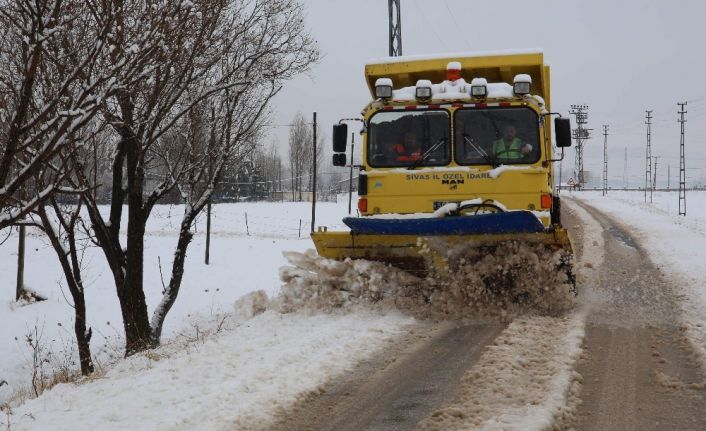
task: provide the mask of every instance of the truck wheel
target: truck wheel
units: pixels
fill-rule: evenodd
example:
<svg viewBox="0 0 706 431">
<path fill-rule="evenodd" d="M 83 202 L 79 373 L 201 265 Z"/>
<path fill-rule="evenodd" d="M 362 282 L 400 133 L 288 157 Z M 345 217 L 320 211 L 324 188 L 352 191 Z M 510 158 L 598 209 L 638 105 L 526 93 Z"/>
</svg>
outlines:
<svg viewBox="0 0 706 431">
<path fill-rule="evenodd" d="M 559 196 L 553 196 L 552 208 L 551 213 L 551 221 L 552 225 L 560 225 L 561 223 L 561 207 L 560 200 Z"/>
</svg>

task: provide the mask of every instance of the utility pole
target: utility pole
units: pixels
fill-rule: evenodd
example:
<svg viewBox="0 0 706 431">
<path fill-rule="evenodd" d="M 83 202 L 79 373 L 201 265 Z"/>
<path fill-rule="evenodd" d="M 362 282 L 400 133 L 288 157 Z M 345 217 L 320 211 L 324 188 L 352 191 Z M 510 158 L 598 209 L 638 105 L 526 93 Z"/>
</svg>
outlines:
<svg viewBox="0 0 706 431">
<path fill-rule="evenodd" d="M 583 158 L 584 142 L 590 138 L 590 133 L 591 129 L 584 128 L 588 118 L 588 113 L 583 111 L 588 111 L 588 105 L 571 105 L 571 109 L 570 114 L 575 116 L 575 121 L 577 128 L 573 130 L 573 138 L 577 141 L 575 165 L 578 189 L 582 191 L 585 181 L 583 163 Z"/>
<path fill-rule="evenodd" d="M 402 56 L 401 20 L 400 0 L 388 0 L 389 22 L 389 57 Z"/>
<path fill-rule="evenodd" d="M 658 163 L 659 156 L 655 156 L 654 159 L 654 171 L 653 176 L 652 189 L 653 191 L 656 190 L 657 175 L 657 171 Z"/>
<path fill-rule="evenodd" d="M 609 125 L 603 125 L 604 145 L 603 150 L 604 148 L 603 161 L 603 191 L 602 195 L 605 196 L 608 190 L 607 180 L 608 176 L 607 146 L 608 129 Z"/>
<path fill-rule="evenodd" d="M 685 170 L 685 121 L 686 123 L 685 114 L 688 112 L 684 109 L 688 102 L 678 103 L 680 107 L 680 111 L 678 111 L 680 118 L 678 121 L 681 127 L 680 142 L 680 170 L 679 193 L 679 215 L 686 215 L 686 203 Z"/>
<path fill-rule="evenodd" d="M 624 170 L 623 177 L 624 189 L 628 189 L 627 172 L 628 165 L 627 152 L 627 147 L 625 147 L 624 150 Z"/>
<path fill-rule="evenodd" d="M 651 130 L 652 110 L 646 110 L 646 122 L 647 126 L 646 157 L 645 185 L 644 196 L 644 201 L 647 202 L 647 192 L 649 188 L 650 194 L 650 204 L 653 201 L 652 196 L 652 187 L 651 182 L 652 178 L 651 171 Z"/>
<path fill-rule="evenodd" d="M 311 232 L 314 233 L 315 229 L 315 218 L 316 196 L 316 191 L 317 183 L 316 185 L 317 169 L 317 114 L 315 111 L 313 114 L 313 163 L 312 170 L 313 174 L 312 183 L 312 205 L 311 228 Z"/>
<path fill-rule="evenodd" d="M 670 185 L 671 169 L 671 165 L 668 165 L 667 185 L 667 190 L 670 190 Z"/>
<path fill-rule="evenodd" d="M 352 141 L 351 148 L 350 162 L 349 181 L 349 189 L 348 210 L 348 214 L 351 215 L 352 207 L 352 199 L 353 177 L 353 171 L 354 163 L 353 159 L 354 153 L 354 143 L 355 145 L 354 138 L 355 135 L 353 131 L 351 134 L 351 143 Z"/>
</svg>

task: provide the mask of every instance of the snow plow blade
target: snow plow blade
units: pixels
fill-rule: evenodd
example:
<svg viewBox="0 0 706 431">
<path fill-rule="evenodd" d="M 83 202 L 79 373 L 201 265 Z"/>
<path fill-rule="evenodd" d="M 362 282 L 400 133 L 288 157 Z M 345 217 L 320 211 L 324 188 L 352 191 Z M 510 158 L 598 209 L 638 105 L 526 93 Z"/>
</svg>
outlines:
<svg viewBox="0 0 706 431">
<path fill-rule="evenodd" d="M 495 317 L 503 318 L 530 310 L 546 313 L 560 313 L 574 306 L 577 289 L 572 269 L 573 251 L 569 233 L 557 224 L 546 228 L 532 212 L 514 211 L 468 216 L 405 218 L 364 217 L 344 219 L 351 232 L 329 232 L 322 228 L 311 235 L 318 252 L 287 257 L 293 266 L 282 271 L 283 280 L 297 301 L 328 305 L 360 301 L 391 303 L 403 310 L 412 310 L 415 316 L 440 318 Z"/>
<path fill-rule="evenodd" d="M 493 254 L 499 245 L 515 242 L 552 251 L 560 251 L 561 261 L 557 269 L 566 271 L 571 284 L 574 284 L 571 265 L 573 250 L 568 232 L 561 227 L 529 231 L 490 233 L 486 232 L 476 233 L 462 233 L 456 232 L 440 233 L 432 228 L 425 233 L 423 228 L 417 233 L 392 234 L 371 231 L 359 232 L 329 232 L 321 231 L 313 233 L 312 237 L 319 255 L 333 260 L 360 259 L 383 262 L 421 277 L 450 271 L 449 258 L 468 249 L 480 250 L 484 254 Z M 449 224 L 438 226 L 443 230 L 453 229 Z M 407 223 L 405 229 L 411 227 L 415 223 Z"/>
</svg>

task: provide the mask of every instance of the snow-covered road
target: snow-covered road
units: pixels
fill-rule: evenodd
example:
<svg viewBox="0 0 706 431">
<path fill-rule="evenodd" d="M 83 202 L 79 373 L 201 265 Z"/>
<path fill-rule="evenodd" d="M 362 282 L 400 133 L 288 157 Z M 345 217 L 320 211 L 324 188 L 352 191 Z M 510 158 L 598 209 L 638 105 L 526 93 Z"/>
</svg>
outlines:
<svg viewBox="0 0 706 431">
<path fill-rule="evenodd" d="M 581 375 L 580 403 L 568 425 L 577 430 L 624 430 L 629 429 L 652 430 L 675 429 L 694 430 L 706 428 L 706 418 L 702 413 L 706 408 L 706 395 L 703 391 L 704 371 L 693 359 L 693 349 L 684 335 L 682 328 L 686 317 L 682 311 L 679 287 L 670 282 L 652 262 L 624 222 L 607 216 L 580 201 L 574 201 L 570 208 L 594 219 L 601 225 L 605 263 L 597 268 L 596 275 L 584 282 L 582 303 L 586 311 L 586 322 L 583 357 L 575 371 Z M 586 237 L 585 224 L 574 229 L 575 237 Z M 595 236 L 589 235 L 589 241 L 576 241 L 586 248 Z"/>
</svg>

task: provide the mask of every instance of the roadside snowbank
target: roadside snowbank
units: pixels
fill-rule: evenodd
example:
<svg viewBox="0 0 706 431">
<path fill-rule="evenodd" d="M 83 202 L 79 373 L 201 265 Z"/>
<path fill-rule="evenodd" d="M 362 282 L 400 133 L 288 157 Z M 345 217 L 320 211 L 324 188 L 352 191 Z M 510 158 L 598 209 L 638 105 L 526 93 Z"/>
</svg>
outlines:
<svg viewBox="0 0 706 431">
<path fill-rule="evenodd" d="M 574 214 L 578 223 L 572 226 L 567 226 L 573 238 L 582 237 L 584 242 L 580 243 L 574 242 L 575 253 L 577 254 L 575 270 L 577 281 L 580 286 L 579 292 L 579 302 L 583 308 L 590 308 L 600 304 L 604 299 L 600 295 L 597 284 L 600 277 L 601 268 L 605 260 L 605 241 L 603 235 L 603 229 L 599 222 L 590 215 L 586 210 L 570 201 L 562 200 L 565 205 L 565 210 Z"/>
<path fill-rule="evenodd" d="M 110 431 L 115 430 L 167 430 L 263 429 L 276 412 L 287 407 L 334 376 L 344 372 L 369 355 L 385 346 L 388 341 L 402 332 L 413 320 L 396 313 L 379 314 L 362 311 L 348 314 L 308 315 L 295 313 L 283 315 L 272 311 L 266 312 L 208 339 L 174 344 L 127 359 L 98 379 L 78 385 L 70 384 L 60 385 L 14 409 L 10 425 L 4 423 L 8 418 L 0 418 L 0 426 L 15 430 L 31 430 L 44 429 L 72 431 L 78 429 Z M 198 332 L 194 331 L 191 337 L 198 337 Z"/>
</svg>

